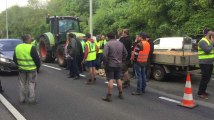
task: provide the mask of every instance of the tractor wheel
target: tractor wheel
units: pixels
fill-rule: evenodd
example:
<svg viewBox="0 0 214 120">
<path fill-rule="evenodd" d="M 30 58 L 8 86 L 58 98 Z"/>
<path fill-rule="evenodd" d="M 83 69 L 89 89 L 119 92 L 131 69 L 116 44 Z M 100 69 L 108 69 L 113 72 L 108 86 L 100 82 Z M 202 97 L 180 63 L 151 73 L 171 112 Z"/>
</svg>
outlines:
<svg viewBox="0 0 214 120">
<path fill-rule="evenodd" d="M 43 62 L 53 62 L 54 60 L 54 58 L 52 56 L 52 51 L 48 51 L 50 50 L 50 45 L 48 40 L 44 37 L 40 37 L 39 42 L 39 51 L 40 57 Z"/>
<path fill-rule="evenodd" d="M 64 45 L 60 45 L 57 47 L 56 58 L 57 56 L 57 61 L 59 66 L 64 67 L 66 66 L 65 54 L 64 53 Z"/>
<path fill-rule="evenodd" d="M 164 78 L 166 74 L 166 73 L 163 67 L 159 66 L 160 65 L 155 65 L 153 69 L 152 74 L 153 78 L 158 81 L 162 81 Z"/>
</svg>

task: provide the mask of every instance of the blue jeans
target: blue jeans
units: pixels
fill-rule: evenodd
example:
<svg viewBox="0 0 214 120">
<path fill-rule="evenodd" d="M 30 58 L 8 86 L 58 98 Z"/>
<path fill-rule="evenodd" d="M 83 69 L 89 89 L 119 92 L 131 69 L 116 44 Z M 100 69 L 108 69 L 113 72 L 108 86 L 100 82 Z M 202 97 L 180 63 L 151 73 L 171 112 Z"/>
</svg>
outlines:
<svg viewBox="0 0 214 120">
<path fill-rule="evenodd" d="M 97 54 L 96 65 L 96 69 L 100 69 L 103 57 L 103 53 L 99 53 Z"/>
<path fill-rule="evenodd" d="M 137 93 L 141 93 L 145 92 L 146 84 L 146 76 L 145 71 L 146 67 L 141 67 L 138 63 L 134 63 L 135 74 L 137 81 Z"/>
</svg>

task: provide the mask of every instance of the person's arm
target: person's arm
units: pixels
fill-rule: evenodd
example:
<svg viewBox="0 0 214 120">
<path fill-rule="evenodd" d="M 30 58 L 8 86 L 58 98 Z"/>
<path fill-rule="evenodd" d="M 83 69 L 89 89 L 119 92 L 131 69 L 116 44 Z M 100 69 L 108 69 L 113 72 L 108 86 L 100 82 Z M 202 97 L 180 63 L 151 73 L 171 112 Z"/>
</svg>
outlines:
<svg viewBox="0 0 214 120">
<path fill-rule="evenodd" d="M 15 51 L 14 50 L 13 60 L 16 65 L 18 65 L 16 55 Z"/>
<path fill-rule="evenodd" d="M 31 53 L 30 53 L 33 60 L 38 70 L 40 68 L 41 64 L 40 59 L 35 47 L 33 46 L 31 49 Z"/>
<path fill-rule="evenodd" d="M 84 57 L 82 62 L 86 62 L 85 61 L 88 55 L 88 44 L 86 44 L 85 47 L 85 52 Z"/>
<path fill-rule="evenodd" d="M 124 45 L 123 46 L 123 60 L 126 60 L 128 56 L 128 53 Z"/>
<path fill-rule="evenodd" d="M 198 45 L 199 45 L 200 48 L 206 53 L 210 53 L 214 47 L 213 46 L 213 42 L 212 45 L 208 45 L 204 40 L 201 40 Z"/>
<path fill-rule="evenodd" d="M 135 50 L 134 57 L 134 61 L 137 61 L 137 59 L 139 52 L 143 50 L 143 46 L 142 46 L 141 42 L 137 44 Z"/>
<path fill-rule="evenodd" d="M 78 48 L 80 52 L 80 56 L 83 56 L 83 50 L 81 49 L 83 49 L 80 41 L 77 41 L 78 45 Z"/>
<path fill-rule="evenodd" d="M 103 56 L 103 64 L 106 65 L 107 59 L 109 52 L 109 47 L 107 43 L 104 47 Z"/>
</svg>

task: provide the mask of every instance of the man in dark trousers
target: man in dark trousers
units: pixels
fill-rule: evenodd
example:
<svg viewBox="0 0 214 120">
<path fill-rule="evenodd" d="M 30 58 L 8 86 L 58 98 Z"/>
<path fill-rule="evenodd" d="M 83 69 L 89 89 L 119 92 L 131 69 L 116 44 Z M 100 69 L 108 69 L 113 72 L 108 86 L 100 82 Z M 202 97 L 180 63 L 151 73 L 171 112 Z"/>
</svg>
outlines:
<svg viewBox="0 0 214 120">
<path fill-rule="evenodd" d="M 132 92 L 132 95 L 141 95 L 145 93 L 146 83 L 146 74 L 145 72 L 147 64 L 149 54 L 150 50 L 150 45 L 147 40 L 147 36 L 144 32 L 140 33 L 139 38 L 138 36 L 139 41 L 137 45 L 134 48 L 134 49 L 132 53 L 132 60 L 134 64 L 134 66 L 137 82 L 137 87 L 136 91 Z"/>
<path fill-rule="evenodd" d="M 198 94 L 199 98 L 204 99 L 208 99 L 209 94 L 206 92 L 207 86 L 211 78 L 213 68 L 214 56 L 214 33 L 212 31 L 208 31 L 208 30 L 204 32 L 205 36 L 198 42 L 198 54 L 199 64 L 201 71 L 201 79 L 198 91 Z"/>
<path fill-rule="evenodd" d="M 0 93 L 3 93 L 4 92 L 2 88 L 1 81 L 0 79 Z"/>
<path fill-rule="evenodd" d="M 35 90 L 36 92 L 37 75 L 37 71 L 40 67 L 40 59 L 36 50 L 35 46 L 32 46 L 31 43 L 32 40 L 30 35 L 28 34 L 22 36 L 23 43 L 16 46 L 13 58 L 13 61 L 18 65 L 19 75 L 19 84 L 20 92 L 19 90 L 20 99 L 20 103 L 22 104 L 26 102 L 33 104 L 37 103 L 36 99 Z"/>
<path fill-rule="evenodd" d="M 74 78 L 74 80 L 76 80 L 80 78 L 78 65 L 78 61 L 80 56 L 80 52 L 82 52 L 82 50 L 81 46 L 80 41 L 76 39 L 76 36 L 72 33 L 71 32 L 68 36 L 68 42 L 69 42 L 67 46 L 67 50 L 69 57 L 68 59 L 70 63 L 70 68 L 69 66 L 70 71 L 70 75 L 69 78 Z"/>
</svg>

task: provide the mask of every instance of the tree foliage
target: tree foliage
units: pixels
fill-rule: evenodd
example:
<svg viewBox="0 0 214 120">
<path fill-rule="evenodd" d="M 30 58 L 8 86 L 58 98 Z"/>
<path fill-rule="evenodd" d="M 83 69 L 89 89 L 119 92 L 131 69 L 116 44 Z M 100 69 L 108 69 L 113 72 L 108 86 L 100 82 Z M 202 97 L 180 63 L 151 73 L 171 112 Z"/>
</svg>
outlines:
<svg viewBox="0 0 214 120">
<path fill-rule="evenodd" d="M 197 36 L 201 34 L 202 30 L 206 27 L 213 29 L 214 17 L 213 11 L 214 4 L 214 0 L 93 0 L 93 26 L 95 34 L 105 34 L 111 31 L 117 31 L 126 28 L 130 29 L 131 34 L 133 35 L 143 31 L 149 34 L 153 38 L 161 37 L 166 36 Z M 38 0 L 28 0 L 29 3 L 28 6 L 24 7 L 15 6 L 8 9 L 9 37 L 19 37 L 23 34 L 28 33 L 32 34 L 35 37 L 43 33 L 48 31 L 48 27 L 45 23 L 45 19 L 46 15 L 50 14 L 51 16 L 55 15 L 60 16 L 78 16 L 82 20 L 81 24 L 82 32 L 86 33 L 89 32 L 89 27 L 87 23 L 89 19 L 89 0 L 50 0 L 47 4 L 43 4 Z M 6 30 L 5 27 L 5 10 L 0 15 L 0 36 L 1 38 L 5 37 Z"/>
</svg>

